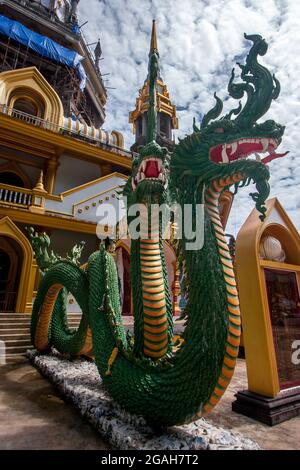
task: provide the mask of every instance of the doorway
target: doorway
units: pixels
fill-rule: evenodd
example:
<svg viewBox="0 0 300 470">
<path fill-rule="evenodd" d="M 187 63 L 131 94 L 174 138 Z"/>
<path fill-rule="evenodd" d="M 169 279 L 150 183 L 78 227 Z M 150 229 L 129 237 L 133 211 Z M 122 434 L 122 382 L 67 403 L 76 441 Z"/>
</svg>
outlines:
<svg viewBox="0 0 300 470">
<path fill-rule="evenodd" d="M 20 275 L 20 270 L 22 263 L 22 253 L 20 248 L 16 241 L 8 237 L 0 237 L 0 312 L 10 313 L 15 311 L 18 292 Z"/>
</svg>

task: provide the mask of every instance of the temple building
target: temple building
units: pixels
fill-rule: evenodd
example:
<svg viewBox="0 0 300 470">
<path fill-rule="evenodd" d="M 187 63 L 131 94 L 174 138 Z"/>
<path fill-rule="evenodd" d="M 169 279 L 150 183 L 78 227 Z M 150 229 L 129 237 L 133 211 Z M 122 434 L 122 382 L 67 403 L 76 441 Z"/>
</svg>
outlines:
<svg viewBox="0 0 300 470">
<path fill-rule="evenodd" d="M 77 12 L 78 1 L 58 1 L 0 0 L 0 274 L 0 312 L 8 314 L 19 313 L 30 315 L 40 277 L 33 251 L 29 242 L 27 228 L 32 226 L 37 233 L 45 232 L 51 239 L 50 249 L 62 257 L 76 244 L 83 240 L 85 244 L 81 260 L 85 264 L 90 254 L 98 248 L 99 242 L 96 232 L 98 220 L 97 209 L 108 202 L 118 208 L 117 190 L 126 180 L 131 168 L 132 152 L 144 143 L 147 120 L 148 100 L 148 76 L 137 100 L 136 109 L 129 114 L 136 138 L 131 150 L 124 149 L 123 135 L 114 129 L 110 132 L 103 130 L 107 94 L 102 78 L 100 63 L 101 53 L 100 41 L 95 42 L 93 52 L 86 42 L 78 25 Z M 175 107 L 171 102 L 167 88 L 160 76 L 158 84 L 158 142 L 171 148 L 174 144 L 171 131 L 179 126 Z M 116 257 L 123 296 L 123 314 L 131 314 L 129 270 L 130 241 L 124 240 L 117 246 Z M 168 245 L 166 249 L 170 286 L 174 292 L 176 272 L 176 259 L 174 250 Z M 68 311 L 79 314 L 79 308 L 74 299 L 69 295 Z M 150 50 L 157 49 L 155 22 L 153 22 Z"/>
<path fill-rule="evenodd" d="M 101 45 L 99 40 L 95 41 L 93 51 L 86 42 L 78 24 L 77 9 L 79 1 L 23 0 L 0 0 L 0 313 L 0 337 L 8 346 L 8 355 L 26 351 L 30 340 L 28 329 L 32 308 L 41 275 L 28 237 L 28 227 L 33 227 L 37 233 L 46 233 L 50 238 L 53 252 L 63 257 L 74 246 L 84 240 L 85 244 L 81 259 L 82 266 L 86 263 L 91 253 L 98 249 L 99 209 L 109 203 L 119 212 L 118 190 L 125 182 L 131 169 L 132 155 L 146 140 L 147 117 L 149 105 L 149 76 L 145 81 L 137 99 L 135 109 L 129 113 L 129 121 L 133 126 L 135 140 L 130 150 L 125 150 L 123 135 L 113 128 L 110 132 L 103 129 L 107 94 L 101 72 Z M 157 88 L 158 142 L 171 150 L 174 145 L 173 130 L 178 128 L 178 119 L 166 85 L 160 73 Z M 115 257 L 119 274 L 123 315 L 132 315 L 130 272 L 130 239 L 121 239 L 116 246 Z M 165 242 L 165 254 L 174 313 L 179 314 L 179 274 L 175 251 L 170 243 Z M 3 329 L 26 324 L 27 329 L 19 344 Z M 222 200 L 225 225 L 230 210 L 232 199 L 229 192 Z M 68 313 L 78 315 L 80 309 L 71 293 L 68 298 Z M 150 53 L 154 50 L 158 53 L 156 27 L 153 21 L 150 48 Z M 101 229 L 113 226 L 116 221 L 108 221 Z M 119 213 L 119 220 L 125 217 L 124 207 L 123 213 Z"/>
<path fill-rule="evenodd" d="M 98 248 L 99 240 L 96 235 L 97 208 L 106 201 L 117 204 L 116 190 L 126 179 L 131 167 L 131 152 L 125 150 L 122 134 L 116 130 L 106 131 L 101 128 L 104 122 L 107 93 L 102 79 L 100 63 L 102 46 L 96 40 L 94 52 L 86 43 L 77 22 L 77 1 L 58 1 L 0 0 L 0 312 L 30 313 L 39 278 L 35 259 L 26 232 L 26 226 L 33 226 L 37 232 L 45 232 L 51 237 L 51 249 L 62 256 L 77 243 L 84 239 L 86 245 L 82 255 L 82 263 L 86 262 L 90 254 Z"/>
</svg>

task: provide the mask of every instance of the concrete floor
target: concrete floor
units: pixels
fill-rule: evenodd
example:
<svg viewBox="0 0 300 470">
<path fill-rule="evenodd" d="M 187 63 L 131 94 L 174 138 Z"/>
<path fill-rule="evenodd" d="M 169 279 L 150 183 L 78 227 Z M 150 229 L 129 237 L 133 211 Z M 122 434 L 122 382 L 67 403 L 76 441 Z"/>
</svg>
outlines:
<svg viewBox="0 0 300 470">
<path fill-rule="evenodd" d="M 247 389 L 247 382 L 245 360 L 238 360 L 234 376 L 224 396 L 219 404 L 215 409 L 208 417 L 209 421 L 215 424 L 229 429 L 238 431 L 257 442 L 261 448 L 268 450 L 300 450 L 300 416 L 287 421 L 276 426 L 270 427 L 245 416 L 236 413 L 231 410 L 231 404 L 235 399 L 234 395 L 239 391 Z"/>
<path fill-rule="evenodd" d="M 109 448 L 106 444 L 90 425 L 81 418 L 79 414 L 70 404 L 66 404 L 59 396 L 51 385 L 25 359 L 15 364 L 11 364 L 0 367 L 0 450 L 55 450 L 103 450 Z"/>
<path fill-rule="evenodd" d="M 84 421 L 73 407 L 62 400 L 51 385 L 27 362 L 25 358 L 21 362 L 0 367 L 0 450 L 29 449 L 64 449 L 68 450 L 87 449 L 94 450 L 108 449 L 107 445 L 88 423 Z M 216 409 L 209 415 L 208 420 L 214 424 L 241 432 L 246 436 L 253 439 L 264 449 L 288 449 L 292 450 L 300 449 L 300 416 L 274 427 L 270 427 L 246 417 L 232 412 L 231 405 L 236 392 L 247 388 L 245 361 L 239 360 L 234 377 L 223 399 Z"/>
</svg>

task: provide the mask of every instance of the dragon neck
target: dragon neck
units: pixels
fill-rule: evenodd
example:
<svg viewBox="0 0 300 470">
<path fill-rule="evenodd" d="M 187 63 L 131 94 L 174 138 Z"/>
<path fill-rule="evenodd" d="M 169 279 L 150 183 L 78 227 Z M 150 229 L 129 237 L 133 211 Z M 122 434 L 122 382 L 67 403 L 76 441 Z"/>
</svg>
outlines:
<svg viewBox="0 0 300 470">
<path fill-rule="evenodd" d="M 244 179 L 240 173 L 235 175 L 217 179 L 212 182 L 205 192 L 205 207 L 210 218 L 217 246 L 218 253 L 223 276 L 223 280 L 226 291 L 227 317 L 228 323 L 226 344 L 224 357 L 220 375 L 216 386 L 204 407 L 204 412 L 208 412 L 217 404 L 224 393 L 232 377 L 238 354 L 241 328 L 239 301 L 237 288 L 232 260 L 220 216 L 219 207 L 219 198 L 224 189 L 230 185 L 235 184 Z"/>
<path fill-rule="evenodd" d="M 133 296 L 135 316 L 135 352 L 151 358 L 155 360 L 164 357 L 170 348 L 171 326 L 170 316 L 172 316 L 171 305 L 166 266 L 165 261 L 161 231 L 161 223 L 151 219 L 151 211 L 149 205 L 144 201 L 146 211 L 140 215 L 140 219 L 142 227 L 148 227 L 147 231 L 141 239 L 132 243 L 131 255 L 132 271 L 133 278 L 137 280 L 136 288 L 133 292 Z"/>
</svg>

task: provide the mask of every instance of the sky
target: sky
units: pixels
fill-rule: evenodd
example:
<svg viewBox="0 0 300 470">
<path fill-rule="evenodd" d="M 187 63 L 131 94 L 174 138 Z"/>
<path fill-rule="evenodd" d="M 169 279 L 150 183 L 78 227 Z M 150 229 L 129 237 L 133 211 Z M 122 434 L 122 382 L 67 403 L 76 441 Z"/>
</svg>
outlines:
<svg viewBox="0 0 300 470">
<path fill-rule="evenodd" d="M 147 75 L 147 68 L 152 19 L 156 19 L 162 76 L 168 87 L 172 101 L 177 107 L 179 130 L 174 133 L 176 139 L 192 132 L 192 122 L 194 115 L 198 122 L 214 103 L 213 94 L 215 90 L 222 100 L 228 97 L 227 88 L 231 70 L 237 61 L 243 62 L 251 45 L 243 36 L 244 32 L 248 34 L 261 34 L 270 46 L 267 54 L 259 59 L 281 82 L 281 94 L 261 121 L 272 118 L 287 128 L 278 152 L 290 151 L 289 156 L 270 162 L 271 180 L 271 197 L 277 196 L 299 231 L 300 227 L 300 169 L 298 165 L 300 155 L 300 0 L 81 0 L 79 6 L 80 24 L 89 21 L 82 29 L 90 44 L 100 38 L 103 52 L 101 64 L 101 71 L 106 81 L 108 96 L 104 128 L 108 130 L 116 129 L 123 133 L 128 149 L 134 140 L 131 126 L 128 122 L 128 113 L 135 108 L 135 101 Z M 254 187 L 240 189 L 235 199 L 226 231 L 236 235 L 253 208 L 253 202 L 249 195 Z M 236 107 L 236 101 L 231 98 L 224 103 L 224 111 Z"/>
</svg>

